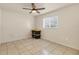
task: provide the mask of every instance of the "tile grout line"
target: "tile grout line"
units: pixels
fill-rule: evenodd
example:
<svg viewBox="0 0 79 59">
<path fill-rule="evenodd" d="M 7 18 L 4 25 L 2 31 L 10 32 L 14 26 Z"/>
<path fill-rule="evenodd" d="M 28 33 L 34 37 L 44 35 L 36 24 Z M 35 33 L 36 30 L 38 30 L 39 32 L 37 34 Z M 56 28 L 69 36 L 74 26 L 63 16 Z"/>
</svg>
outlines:
<svg viewBox="0 0 79 59">
<path fill-rule="evenodd" d="M 6 43 L 7 51 L 7 56 L 8 54 L 8 45 L 7 44 L 9 43 Z"/>
<path fill-rule="evenodd" d="M 19 55 L 21 55 L 21 54 L 15 43 L 14 44 L 14 45 L 17 50 Z"/>
</svg>

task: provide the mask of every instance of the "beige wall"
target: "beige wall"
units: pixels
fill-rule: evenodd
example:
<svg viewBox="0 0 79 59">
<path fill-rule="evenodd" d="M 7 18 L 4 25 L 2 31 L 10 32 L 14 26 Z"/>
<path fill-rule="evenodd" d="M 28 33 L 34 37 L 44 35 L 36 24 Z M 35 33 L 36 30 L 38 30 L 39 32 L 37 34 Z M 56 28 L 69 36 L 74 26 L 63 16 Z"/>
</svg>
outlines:
<svg viewBox="0 0 79 59">
<path fill-rule="evenodd" d="M 1 35 L 2 35 L 2 39 L 0 38 L 1 43 L 4 43 L 4 42 L 14 41 L 15 40 L 23 39 L 26 38 L 27 39 L 27 38 L 30 38 L 30 34 L 31 34 L 30 32 L 32 28 L 34 26 L 34 19 L 33 19 L 33 16 L 27 14 L 26 15 L 18 12 L 15 12 L 11 10 L 1 9 L 2 10 L 1 13 L 0 13 L 1 17 L 0 17 L 0 21 L 1 21 L 2 25 L 0 24 L 0 32 L 2 32 L 2 33 L 0 33 L 1 34 L 0 37 L 1 37 Z M 1 27 L 3 27 L 1 28 Z M 2 30 L 1 30 L 2 29 Z M 3 34 L 3 35 L 2 34 Z"/>
<path fill-rule="evenodd" d="M 2 26 L 1 19 L 1 8 L 0 11 L 0 44 L 1 42 L 2 36 L 1 32 L 2 34 L 2 30 L 1 27 L 2 27 L 1 24 Z"/>
<path fill-rule="evenodd" d="M 58 43 L 63 45 L 77 49 L 79 49 L 79 4 L 75 5 L 74 5 L 64 8 L 63 8 L 54 12 L 51 12 L 43 15 L 37 16 L 36 17 L 36 26 L 42 30 L 42 38 L 50 41 Z M 46 16 L 58 16 L 58 18 L 59 24 L 57 28 L 47 29 L 43 29 L 42 26 L 43 28 L 42 24 L 44 22 L 42 22 L 44 17 L 48 17 Z"/>
</svg>

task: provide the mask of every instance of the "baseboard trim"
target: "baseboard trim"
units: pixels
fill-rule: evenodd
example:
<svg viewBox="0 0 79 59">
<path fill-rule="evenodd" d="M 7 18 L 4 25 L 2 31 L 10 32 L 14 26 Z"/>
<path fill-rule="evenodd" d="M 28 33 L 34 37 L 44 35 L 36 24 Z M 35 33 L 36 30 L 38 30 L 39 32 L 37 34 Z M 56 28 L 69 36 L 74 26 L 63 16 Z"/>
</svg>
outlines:
<svg viewBox="0 0 79 59">
<path fill-rule="evenodd" d="M 42 39 L 50 42 L 53 43 L 64 46 L 75 50 L 79 51 L 79 50 L 68 46 L 66 46 L 62 44 L 58 43 L 45 39 L 42 38 Z"/>
<path fill-rule="evenodd" d="M 29 38 L 24 38 L 26 37 L 20 39 L 9 41 L 5 42 L 1 42 L 0 44 L 3 44 L 13 42 L 26 39 L 31 39 Z"/>
</svg>

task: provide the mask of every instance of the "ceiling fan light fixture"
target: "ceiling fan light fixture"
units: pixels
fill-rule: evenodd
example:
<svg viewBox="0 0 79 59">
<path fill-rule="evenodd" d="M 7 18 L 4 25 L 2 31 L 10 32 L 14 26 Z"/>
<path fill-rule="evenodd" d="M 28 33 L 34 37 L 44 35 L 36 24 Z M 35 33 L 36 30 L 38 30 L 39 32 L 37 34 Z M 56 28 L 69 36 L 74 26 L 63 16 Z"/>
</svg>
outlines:
<svg viewBox="0 0 79 59">
<path fill-rule="evenodd" d="M 36 10 L 33 10 L 32 13 L 36 13 Z"/>
</svg>

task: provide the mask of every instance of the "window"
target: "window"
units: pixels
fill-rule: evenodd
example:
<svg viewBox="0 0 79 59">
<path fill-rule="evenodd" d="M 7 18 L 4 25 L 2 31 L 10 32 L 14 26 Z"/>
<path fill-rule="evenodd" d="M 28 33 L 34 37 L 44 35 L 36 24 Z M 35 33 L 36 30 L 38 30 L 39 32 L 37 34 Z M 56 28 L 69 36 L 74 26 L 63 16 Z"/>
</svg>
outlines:
<svg viewBox="0 0 79 59">
<path fill-rule="evenodd" d="M 47 17 L 43 19 L 43 28 L 53 28 L 57 27 L 58 23 L 58 16 L 50 16 L 52 17 Z"/>
</svg>

